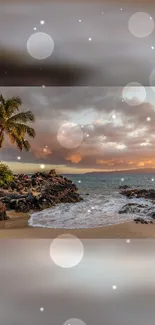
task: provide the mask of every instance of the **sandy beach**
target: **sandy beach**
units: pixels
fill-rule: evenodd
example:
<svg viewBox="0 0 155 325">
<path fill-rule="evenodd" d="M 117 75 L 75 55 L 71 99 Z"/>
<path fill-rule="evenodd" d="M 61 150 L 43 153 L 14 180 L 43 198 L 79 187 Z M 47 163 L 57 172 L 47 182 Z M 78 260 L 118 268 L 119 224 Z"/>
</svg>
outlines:
<svg viewBox="0 0 155 325">
<path fill-rule="evenodd" d="M 54 238 L 59 235 L 65 233 L 69 233 L 74 235 L 80 238 L 122 238 L 155 238 L 155 224 L 137 224 L 134 222 L 129 222 L 108 226 L 95 228 L 79 229 L 53 229 L 47 228 L 29 227 L 28 224 L 29 214 L 23 213 L 16 213 L 13 211 L 8 211 L 7 214 L 9 216 L 9 220 L 0 222 L 0 238 Z"/>
</svg>

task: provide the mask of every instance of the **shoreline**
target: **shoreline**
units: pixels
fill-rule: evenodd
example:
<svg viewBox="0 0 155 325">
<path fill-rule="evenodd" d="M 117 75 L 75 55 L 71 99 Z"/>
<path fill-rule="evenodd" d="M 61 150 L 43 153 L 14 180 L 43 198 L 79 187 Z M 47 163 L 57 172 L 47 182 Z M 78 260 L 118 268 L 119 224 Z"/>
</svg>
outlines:
<svg viewBox="0 0 155 325">
<path fill-rule="evenodd" d="M 135 238 L 133 239 L 144 238 L 148 239 L 151 238 L 155 238 L 155 224 L 137 224 L 133 221 L 128 221 L 123 223 L 106 226 L 94 228 L 80 228 L 72 229 L 50 228 L 32 227 L 28 225 L 28 221 L 31 216 L 27 213 L 17 213 L 14 211 L 7 211 L 7 215 L 8 215 L 10 219 L 0 222 L 0 238 L 10 238 L 8 239 L 17 238 L 54 238 L 62 234 L 67 233 L 74 235 L 82 239 L 105 239 L 103 238 L 110 239 L 128 239 Z"/>
</svg>

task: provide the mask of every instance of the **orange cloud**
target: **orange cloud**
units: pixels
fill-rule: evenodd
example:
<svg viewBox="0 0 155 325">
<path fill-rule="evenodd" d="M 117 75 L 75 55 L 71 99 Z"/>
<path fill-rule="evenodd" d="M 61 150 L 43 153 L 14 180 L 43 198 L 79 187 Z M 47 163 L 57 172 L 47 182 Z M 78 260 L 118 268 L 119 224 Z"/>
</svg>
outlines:
<svg viewBox="0 0 155 325">
<path fill-rule="evenodd" d="M 98 159 L 100 160 L 96 160 L 96 163 L 100 165 L 105 165 L 105 164 L 109 166 L 114 166 L 114 164 L 112 160 L 104 160 Z"/>
<path fill-rule="evenodd" d="M 139 167 L 143 167 L 145 165 L 143 161 L 140 162 L 136 165 Z"/>
<path fill-rule="evenodd" d="M 144 162 L 147 164 L 152 164 L 152 161 L 150 160 Z"/>
<path fill-rule="evenodd" d="M 66 160 L 71 161 L 73 163 L 78 163 L 82 160 L 82 156 L 80 154 L 76 153 L 74 154 L 72 154 L 66 157 Z"/>
</svg>

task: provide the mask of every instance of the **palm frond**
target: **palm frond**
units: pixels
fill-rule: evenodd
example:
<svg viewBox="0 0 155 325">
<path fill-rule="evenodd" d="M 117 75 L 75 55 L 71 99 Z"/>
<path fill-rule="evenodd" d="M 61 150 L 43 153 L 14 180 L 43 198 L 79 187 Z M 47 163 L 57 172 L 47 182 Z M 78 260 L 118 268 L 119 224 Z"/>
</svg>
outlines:
<svg viewBox="0 0 155 325">
<path fill-rule="evenodd" d="M 20 98 L 18 97 L 13 97 L 9 98 L 8 100 L 6 100 L 5 104 L 5 108 L 8 118 L 11 117 L 11 116 L 14 112 L 19 110 L 19 108 L 22 104 L 22 102 Z"/>
<path fill-rule="evenodd" d="M 2 95 L 1 93 L 0 98 L 0 121 L 4 121 L 6 118 L 5 104 L 5 100 L 3 96 Z"/>
<path fill-rule="evenodd" d="M 30 111 L 26 111 L 28 112 L 22 112 L 17 114 L 13 116 L 8 119 L 8 123 L 10 121 L 24 122 L 25 123 L 29 122 L 33 122 L 35 121 L 35 117 L 33 113 Z"/>
<path fill-rule="evenodd" d="M 15 141 L 15 138 L 13 134 L 12 133 L 8 133 L 9 138 L 11 143 L 14 145 Z"/>
<path fill-rule="evenodd" d="M 36 134 L 34 129 L 30 127 L 27 125 L 20 123 L 15 123 L 15 129 L 16 127 L 19 131 L 20 132 L 21 131 L 22 132 L 23 130 L 24 134 L 28 134 L 29 136 L 34 138 Z"/>
<path fill-rule="evenodd" d="M 2 94 L 0 96 L 0 104 L 4 106 L 5 106 L 5 100 Z"/>
<path fill-rule="evenodd" d="M 23 142 L 22 138 L 17 135 L 17 134 L 13 132 L 9 134 L 9 138 L 10 138 L 12 144 L 15 144 L 15 142 L 20 151 L 22 151 L 23 147 Z"/>
<path fill-rule="evenodd" d="M 5 122 L 7 117 L 6 114 L 6 112 L 4 106 L 0 104 L 0 122 L 1 124 Z"/>
<path fill-rule="evenodd" d="M 23 146 L 26 151 L 29 151 L 31 147 L 30 144 L 27 140 L 23 139 Z"/>
<path fill-rule="evenodd" d="M 34 138 L 36 134 L 34 129 L 25 124 L 12 122 L 8 122 L 10 123 L 7 123 L 6 129 L 7 133 L 11 132 L 12 130 L 18 134 L 16 135 L 22 136 L 20 137 L 24 137 L 25 134 L 28 134 L 29 136 Z"/>
</svg>

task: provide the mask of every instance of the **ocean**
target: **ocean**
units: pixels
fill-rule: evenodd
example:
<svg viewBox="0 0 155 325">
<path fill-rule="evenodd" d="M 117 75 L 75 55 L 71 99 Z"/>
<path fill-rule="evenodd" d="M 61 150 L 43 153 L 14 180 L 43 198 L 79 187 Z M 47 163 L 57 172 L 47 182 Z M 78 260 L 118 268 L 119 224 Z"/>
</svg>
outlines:
<svg viewBox="0 0 155 325">
<path fill-rule="evenodd" d="M 155 189 L 155 174 L 134 174 L 124 174 L 126 173 L 118 174 L 108 173 L 106 174 L 101 174 L 63 175 L 65 176 L 76 184 L 83 199 L 83 201 L 76 203 L 62 203 L 53 208 L 48 209 L 32 214 L 29 220 L 29 225 L 36 227 L 59 228 L 69 229 L 80 228 L 92 228 L 105 226 L 130 221 L 139 215 L 133 214 L 119 214 L 118 211 L 126 204 L 130 202 L 146 204 L 153 207 L 153 205 L 150 200 L 132 198 L 134 199 L 129 199 L 120 194 L 119 186 L 126 185 L 136 188 L 140 188 L 147 189 L 151 188 Z M 145 214 L 140 216 L 145 218 Z"/>
</svg>

